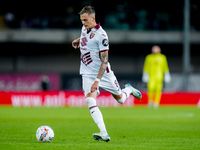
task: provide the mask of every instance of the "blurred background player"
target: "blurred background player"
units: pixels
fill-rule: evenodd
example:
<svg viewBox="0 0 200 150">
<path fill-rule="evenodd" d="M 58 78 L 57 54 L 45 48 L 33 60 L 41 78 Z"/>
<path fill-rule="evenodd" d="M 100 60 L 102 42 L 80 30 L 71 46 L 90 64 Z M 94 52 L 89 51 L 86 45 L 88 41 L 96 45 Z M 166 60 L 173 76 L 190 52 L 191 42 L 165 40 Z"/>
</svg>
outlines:
<svg viewBox="0 0 200 150">
<path fill-rule="evenodd" d="M 164 54 L 161 54 L 161 50 L 159 46 L 156 45 L 152 47 L 152 54 L 147 55 L 144 62 L 143 72 L 142 81 L 146 83 L 147 83 L 148 97 L 148 106 L 150 107 L 155 106 L 153 107 L 158 108 L 160 103 L 161 98 L 161 94 L 163 86 L 163 80 L 167 83 L 171 81 L 171 77 L 169 71 L 169 69 L 166 57 Z"/>
</svg>

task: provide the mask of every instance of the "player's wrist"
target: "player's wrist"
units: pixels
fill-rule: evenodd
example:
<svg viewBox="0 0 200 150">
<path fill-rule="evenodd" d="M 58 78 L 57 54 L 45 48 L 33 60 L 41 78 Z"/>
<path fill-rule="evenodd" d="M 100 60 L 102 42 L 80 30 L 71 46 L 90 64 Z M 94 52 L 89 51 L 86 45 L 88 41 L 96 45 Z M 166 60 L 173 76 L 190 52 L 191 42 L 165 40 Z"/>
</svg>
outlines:
<svg viewBox="0 0 200 150">
<path fill-rule="evenodd" d="M 100 82 L 100 79 L 98 78 L 96 78 L 95 81 Z"/>
</svg>

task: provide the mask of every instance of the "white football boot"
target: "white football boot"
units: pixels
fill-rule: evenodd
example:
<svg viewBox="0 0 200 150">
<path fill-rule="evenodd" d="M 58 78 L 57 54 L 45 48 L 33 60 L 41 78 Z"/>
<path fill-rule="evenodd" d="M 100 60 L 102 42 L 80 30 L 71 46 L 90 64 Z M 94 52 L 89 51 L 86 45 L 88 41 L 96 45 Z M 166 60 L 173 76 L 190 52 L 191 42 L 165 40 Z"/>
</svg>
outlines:
<svg viewBox="0 0 200 150">
<path fill-rule="evenodd" d="M 125 85 L 125 87 L 127 87 L 131 88 L 132 92 L 130 94 L 134 96 L 136 98 L 140 100 L 142 97 L 142 95 L 140 91 L 136 89 L 128 83 L 128 84 Z"/>
<path fill-rule="evenodd" d="M 109 142 L 111 139 L 109 135 L 103 132 L 99 132 L 101 133 L 94 133 L 93 136 L 94 140 L 101 141 Z"/>
</svg>

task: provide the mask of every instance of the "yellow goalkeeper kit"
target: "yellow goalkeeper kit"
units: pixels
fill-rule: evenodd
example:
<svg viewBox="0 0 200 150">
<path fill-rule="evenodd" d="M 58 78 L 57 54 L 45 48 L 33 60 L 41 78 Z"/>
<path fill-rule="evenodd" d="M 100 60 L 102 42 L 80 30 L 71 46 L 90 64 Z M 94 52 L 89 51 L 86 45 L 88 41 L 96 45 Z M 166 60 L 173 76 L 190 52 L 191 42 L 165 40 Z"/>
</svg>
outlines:
<svg viewBox="0 0 200 150">
<path fill-rule="evenodd" d="M 167 61 L 166 56 L 160 53 L 154 54 L 153 53 L 146 56 L 143 69 L 143 82 L 147 82 L 148 94 L 148 99 L 151 104 L 154 100 L 154 105 L 158 106 L 160 102 L 162 89 L 163 85 L 163 80 L 164 78 L 165 82 L 169 82 L 171 78 L 169 72 L 168 64 Z"/>
</svg>

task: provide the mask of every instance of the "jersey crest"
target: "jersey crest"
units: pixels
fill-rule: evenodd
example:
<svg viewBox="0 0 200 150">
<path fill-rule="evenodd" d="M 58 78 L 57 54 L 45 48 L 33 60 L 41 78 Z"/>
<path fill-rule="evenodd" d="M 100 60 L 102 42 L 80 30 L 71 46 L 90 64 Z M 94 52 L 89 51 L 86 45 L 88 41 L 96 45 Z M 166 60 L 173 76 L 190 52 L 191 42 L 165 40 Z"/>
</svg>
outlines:
<svg viewBox="0 0 200 150">
<path fill-rule="evenodd" d="M 92 39 L 95 35 L 95 33 L 91 33 L 90 35 L 90 39 Z"/>
</svg>

